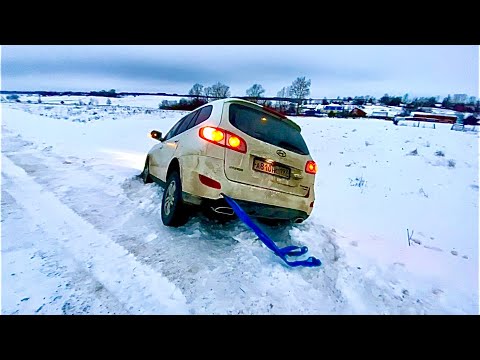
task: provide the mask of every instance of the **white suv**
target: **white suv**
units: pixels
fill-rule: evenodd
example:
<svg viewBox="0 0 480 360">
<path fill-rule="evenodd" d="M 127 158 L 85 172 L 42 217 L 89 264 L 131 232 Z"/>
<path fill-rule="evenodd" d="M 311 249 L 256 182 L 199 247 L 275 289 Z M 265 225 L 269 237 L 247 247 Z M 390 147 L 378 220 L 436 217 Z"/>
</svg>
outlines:
<svg viewBox="0 0 480 360">
<path fill-rule="evenodd" d="M 222 197 L 222 193 L 234 199 L 250 216 L 261 219 L 303 221 L 308 218 L 313 208 L 314 200 L 314 183 L 317 167 L 311 156 L 297 124 L 273 110 L 241 99 L 229 98 L 214 101 L 204 105 L 186 115 L 176 123 L 163 138 L 161 132 L 153 130 L 150 135 L 159 142 L 148 153 L 142 175 L 144 183 L 155 181 L 165 189 L 162 201 L 161 215 L 163 223 L 168 226 L 181 226 L 188 220 L 187 206 L 192 205 L 201 206 L 221 214 L 234 216 L 233 211 Z"/>
</svg>

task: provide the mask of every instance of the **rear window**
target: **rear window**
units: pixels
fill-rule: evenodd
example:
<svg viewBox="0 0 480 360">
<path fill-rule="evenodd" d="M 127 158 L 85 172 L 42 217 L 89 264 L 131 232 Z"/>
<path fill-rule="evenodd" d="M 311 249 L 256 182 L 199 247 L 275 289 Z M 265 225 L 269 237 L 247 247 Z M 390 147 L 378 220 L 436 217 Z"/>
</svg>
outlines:
<svg viewBox="0 0 480 360">
<path fill-rule="evenodd" d="M 229 110 L 229 120 L 232 125 L 247 134 L 257 139 L 293 152 L 304 155 L 308 155 L 309 153 L 307 146 L 300 132 L 284 121 L 267 113 L 239 104 L 231 104 Z"/>
</svg>

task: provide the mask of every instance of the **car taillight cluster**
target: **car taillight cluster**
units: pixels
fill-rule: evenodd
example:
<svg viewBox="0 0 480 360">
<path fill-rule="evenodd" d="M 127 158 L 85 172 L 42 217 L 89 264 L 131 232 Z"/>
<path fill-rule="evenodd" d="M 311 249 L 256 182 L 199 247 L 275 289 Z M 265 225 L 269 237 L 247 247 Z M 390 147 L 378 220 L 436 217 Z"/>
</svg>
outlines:
<svg viewBox="0 0 480 360">
<path fill-rule="evenodd" d="M 247 147 L 245 140 L 235 134 L 221 128 L 207 127 L 209 126 L 200 128 L 199 132 L 199 136 L 203 139 L 210 142 L 220 146 L 225 147 L 238 152 L 246 153 Z"/>
<path fill-rule="evenodd" d="M 317 172 L 317 166 L 315 162 L 316 161 L 310 160 L 308 161 L 307 162 L 305 168 L 305 172 L 311 174 L 316 174 Z"/>
</svg>

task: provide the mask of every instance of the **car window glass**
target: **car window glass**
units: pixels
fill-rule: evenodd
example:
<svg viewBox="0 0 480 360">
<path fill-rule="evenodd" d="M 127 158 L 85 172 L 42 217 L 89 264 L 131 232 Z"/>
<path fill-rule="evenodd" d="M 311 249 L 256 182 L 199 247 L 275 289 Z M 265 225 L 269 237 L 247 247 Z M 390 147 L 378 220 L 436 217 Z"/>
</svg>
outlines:
<svg viewBox="0 0 480 360">
<path fill-rule="evenodd" d="M 197 118 L 194 125 L 195 126 L 207 120 L 210 116 L 212 112 L 213 106 L 209 105 L 201 109 Z"/>
<path fill-rule="evenodd" d="M 187 115 L 182 123 L 179 127 L 175 135 L 174 136 L 182 133 L 188 129 L 190 123 L 193 119 L 198 113 L 199 112 L 194 112 L 188 115 Z"/>
<path fill-rule="evenodd" d="M 185 117 L 181 119 L 170 129 L 170 131 L 165 135 L 164 140 L 167 140 L 175 136 L 176 132 L 176 131 L 178 128 L 182 123 L 182 122 L 185 118 Z"/>
<path fill-rule="evenodd" d="M 231 104 L 229 108 L 229 120 L 232 125 L 238 129 L 255 138 L 273 145 L 304 155 L 309 154 L 307 146 L 300 132 L 284 121 L 268 113 L 238 104 Z"/>
<path fill-rule="evenodd" d="M 190 120 L 184 131 L 188 130 L 194 126 L 195 126 L 196 119 L 198 118 L 200 111 L 196 111 L 194 114 L 194 116 L 190 118 Z"/>
</svg>

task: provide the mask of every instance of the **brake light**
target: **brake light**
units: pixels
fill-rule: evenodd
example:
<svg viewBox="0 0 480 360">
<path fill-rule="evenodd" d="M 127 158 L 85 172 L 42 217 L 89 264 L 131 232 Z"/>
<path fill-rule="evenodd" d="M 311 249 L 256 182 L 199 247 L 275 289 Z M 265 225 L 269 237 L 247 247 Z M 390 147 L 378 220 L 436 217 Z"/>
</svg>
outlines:
<svg viewBox="0 0 480 360">
<path fill-rule="evenodd" d="M 246 153 L 247 147 L 245 140 L 238 136 L 226 130 L 220 128 L 208 127 L 202 127 L 199 131 L 199 136 L 203 139 L 210 142 L 220 146 L 225 147 L 238 152 Z"/>
<path fill-rule="evenodd" d="M 213 142 L 221 142 L 224 138 L 225 137 L 224 133 L 220 130 L 215 128 L 209 127 L 205 127 L 200 129 L 200 136 L 206 140 Z"/>
<path fill-rule="evenodd" d="M 306 162 L 305 171 L 306 172 L 310 174 L 316 174 L 317 172 L 317 166 L 315 162 L 316 161 L 310 160 Z"/>
<path fill-rule="evenodd" d="M 230 147 L 236 148 L 240 146 L 241 142 L 239 138 L 235 136 L 230 136 L 228 140 L 228 143 Z"/>
</svg>

